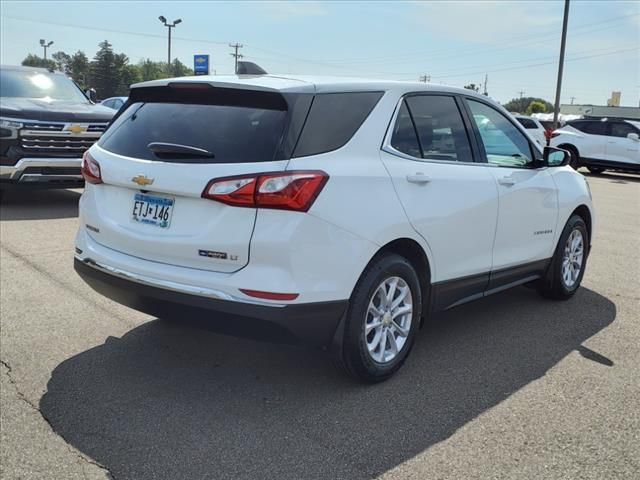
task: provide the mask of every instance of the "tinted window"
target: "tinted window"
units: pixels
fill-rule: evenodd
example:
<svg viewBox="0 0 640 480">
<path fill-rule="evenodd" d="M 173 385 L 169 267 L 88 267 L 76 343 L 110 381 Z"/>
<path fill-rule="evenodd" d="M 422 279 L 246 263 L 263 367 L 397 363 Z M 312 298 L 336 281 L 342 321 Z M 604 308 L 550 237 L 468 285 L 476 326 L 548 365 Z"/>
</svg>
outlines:
<svg viewBox="0 0 640 480">
<path fill-rule="evenodd" d="M 636 129 L 631 125 L 627 123 L 621 122 L 615 122 L 610 124 L 610 136 L 626 138 L 629 133 L 638 133 Z"/>
<path fill-rule="evenodd" d="M 120 109 L 122 106 L 124 102 L 123 101 L 119 99 L 116 99 L 113 101 L 112 108 L 116 109 Z"/>
<path fill-rule="evenodd" d="M 606 124 L 601 121 L 576 121 L 574 122 L 568 122 L 568 125 L 581 131 L 585 133 L 599 135 L 605 135 Z"/>
<path fill-rule="evenodd" d="M 473 160 L 467 135 L 460 112 L 453 97 L 434 95 L 409 96 L 406 101 L 417 131 L 423 158 L 427 159 L 472 162 Z"/>
<path fill-rule="evenodd" d="M 88 103 L 87 99 L 78 87 L 68 78 L 61 74 L 57 74 L 45 72 L 29 70 L 0 70 L 0 97 L 11 97 L 32 98 L 70 101 L 82 103 Z"/>
<path fill-rule="evenodd" d="M 269 161 L 274 159 L 283 134 L 287 111 L 225 105 L 212 105 L 169 103 L 150 103 L 136 102 L 128 107 L 117 119 L 99 141 L 99 145 L 114 153 L 137 158 L 152 160 L 160 160 L 147 146 L 153 142 L 171 143 L 196 147 L 213 153 L 214 158 L 186 157 L 172 160 L 187 163 L 232 163 Z M 171 161 L 163 157 L 162 161 Z"/>
<path fill-rule="evenodd" d="M 536 129 L 538 128 L 536 124 L 533 120 L 519 117 L 516 117 L 516 120 L 526 129 Z"/>
<path fill-rule="evenodd" d="M 532 157 L 530 145 L 524 134 L 519 130 L 501 113 L 488 105 L 472 100 L 467 100 L 480 135 L 489 163 L 515 167 L 524 166 L 531 162 Z"/>
<path fill-rule="evenodd" d="M 101 102 L 103 106 L 110 108 L 114 108 L 113 103 L 115 101 L 111 100 L 108 100 Z"/>
<path fill-rule="evenodd" d="M 420 158 L 422 156 L 414 126 L 405 102 L 403 101 L 394 126 L 391 142 L 392 147 L 401 152 L 411 156 Z"/>
<path fill-rule="evenodd" d="M 314 98 L 305 124 L 294 152 L 294 157 L 308 156 L 331 151 L 342 147 L 349 141 L 362 124 L 382 96 L 382 92 L 358 92 L 354 93 L 342 93 L 318 94 Z"/>
</svg>

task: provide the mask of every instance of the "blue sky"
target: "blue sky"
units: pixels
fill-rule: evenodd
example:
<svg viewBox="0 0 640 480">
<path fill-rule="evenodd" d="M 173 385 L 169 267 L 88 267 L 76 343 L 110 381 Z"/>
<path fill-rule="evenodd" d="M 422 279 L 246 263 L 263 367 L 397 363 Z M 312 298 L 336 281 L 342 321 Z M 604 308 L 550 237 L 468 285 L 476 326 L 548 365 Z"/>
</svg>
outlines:
<svg viewBox="0 0 640 480">
<path fill-rule="evenodd" d="M 166 60 L 166 30 L 157 19 L 159 15 L 184 21 L 174 30 L 172 54 L 188 65 L 193 64 L 193 54 L 209 53 L 213 68 L 219 74 L 232 72 L 233 64 L 228 43 L 237 42 L 244 44 L 241 53 L 271 73 L 323 74 L 373 77 L 416 81 L 420 75 L 430 75 L 432 82 L 461 86 L 468 83 L 481 83 L 488 73 L 488 91 L 493 98 L 505 102 L 523 92 L 525 96 L 540 96 L 553 102 L 563 9 L 563 1 L 444 1 L 422 2 L 350 1 L 229 2 L 149 1 L 0 1 L 0 61 L 4 64 L 17 64 L 29 53 L 41 54 L 39 38 L 55 41 L 50 51 L 63 50 L 69 54 L 81 49 L 92 58 L 99 42 L 108 38 L 116 52 L 126 53 L 134 63 L 143 58 Z M 562 102 L 603 104 L 613 90 L 622 90 L 622 105 L 637 106 L 640 98 L 640 1 L 618 1 L 572 0 L 571 4 Z"/>
</svg>

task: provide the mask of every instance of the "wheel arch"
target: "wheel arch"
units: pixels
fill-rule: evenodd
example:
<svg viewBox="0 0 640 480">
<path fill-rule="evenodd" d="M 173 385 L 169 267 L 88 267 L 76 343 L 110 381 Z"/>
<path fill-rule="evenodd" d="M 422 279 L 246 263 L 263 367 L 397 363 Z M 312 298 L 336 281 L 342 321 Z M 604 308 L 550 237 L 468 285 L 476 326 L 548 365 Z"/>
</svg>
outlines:
<svg viewBox="0 0 640 480">
<path fill-rule="evenodd" d="M 422 297 L 422 319 L 428 311 L 429 305 L 430 293 L 432 273 L 431 266 L 428 256 L 423 247 L 414 239 L 404 237 L 396 239 L 387 243 L 380 248 L 369 262 L 370 263 L 380 256 L 386 253 L 394 253 L 407 259 L 415 269 L 420 282 Z"/>
<path fill-rule="evenodd" d="M 587 227 L 587 231 L 589 236 L 589 245 L 592 241 L 592 229 L 593 221 L 591 212 L 588 206 L 583 204 L 573 210 L 573 211 L 569 217 L 570 219 L 574 215 L 580 216 L 584 221 Z"/>
</svg>

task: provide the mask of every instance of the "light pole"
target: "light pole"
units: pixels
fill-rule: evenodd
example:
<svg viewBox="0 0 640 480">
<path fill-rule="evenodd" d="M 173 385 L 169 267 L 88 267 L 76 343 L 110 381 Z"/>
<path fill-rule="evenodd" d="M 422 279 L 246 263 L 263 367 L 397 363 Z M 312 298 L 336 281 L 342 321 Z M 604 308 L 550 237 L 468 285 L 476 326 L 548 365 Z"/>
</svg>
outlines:
<svg viewBox="0 0 640 480">
<path fill-rule="evenodd" d="M 169 24 L 164 16 L 158 16 L 159 20 L 168 28 L 168 54 L 167 59 L 168 69 L 170 69 L 171 61 L 171 30 L 177 25 L 183 21 L 181 19 L 177 19 L 173 21 L 174 22 Z"/>
<path fill-rule="evenodd" d="M 47 58 L 47 48 L 51 46 L 51 45 L 55 42 L 51 41 L 47 43 L 46 40 L 42 39 L 40 39 L 40 45 L 43 47 L 44 51 L 44 60 L 48 59 Z"/>
<path fill-rule="evenodd" d="M 560 110 L 560 101 L 564 61 L 566 42 L 566 38 L 569 9 L 569 0 L 565 0 L 563 22 L 561 40 L 560 54 L 558 71 L 556 91 L 554 106 L 553 129 L 558 129 L 558 118 Z"/>
</svg>

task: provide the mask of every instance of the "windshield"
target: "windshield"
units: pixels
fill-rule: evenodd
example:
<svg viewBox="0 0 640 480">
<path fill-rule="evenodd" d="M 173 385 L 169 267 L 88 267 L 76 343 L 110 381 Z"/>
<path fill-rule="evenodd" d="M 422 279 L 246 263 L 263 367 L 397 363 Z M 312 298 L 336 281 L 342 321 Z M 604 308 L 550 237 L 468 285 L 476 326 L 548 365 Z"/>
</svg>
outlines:
<svg viewBox="0 0 640 480">
<path fill-rule="evenodd" d="M 21 70 L 0 70 L 0 97 L 14 97 L 69 101 L 88 103 L 87 99 L 78 87 L 68 78 L 63 75 L 37 71 Z"/>
</svg>

